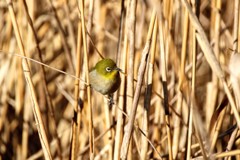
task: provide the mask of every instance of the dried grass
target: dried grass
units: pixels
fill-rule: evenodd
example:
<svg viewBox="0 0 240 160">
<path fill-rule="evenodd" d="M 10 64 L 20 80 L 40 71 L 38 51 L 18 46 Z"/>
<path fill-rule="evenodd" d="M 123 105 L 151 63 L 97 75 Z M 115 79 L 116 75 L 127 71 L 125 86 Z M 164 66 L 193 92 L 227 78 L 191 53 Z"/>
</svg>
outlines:
<svg viewBox="0 0 240 160">
<path fill-rule="evenodd" d="M 200 3 L 186 0 L 140 1 L 131 0 L 125 1 L 101 1 L 97 0 L 83 1 L 57 1 L 53 0 L 43 1 L 0 1 L 0 122 L 0 159 L 116 159 L 185 159 L 240 159 L 240 143 L 239 139 L 240 119 L 239 115 L 240 95 L 239 54 L 240 48 L 239 1 L 204 0 Z M 121 76 L 122 81 L 119 90 L 114 95 L 114 104 L 109 107 L 107 98 L 90 89 L 88 74 L 90 68 L 103 57 L 113 58 L 124 72 Z"/>
</svg>

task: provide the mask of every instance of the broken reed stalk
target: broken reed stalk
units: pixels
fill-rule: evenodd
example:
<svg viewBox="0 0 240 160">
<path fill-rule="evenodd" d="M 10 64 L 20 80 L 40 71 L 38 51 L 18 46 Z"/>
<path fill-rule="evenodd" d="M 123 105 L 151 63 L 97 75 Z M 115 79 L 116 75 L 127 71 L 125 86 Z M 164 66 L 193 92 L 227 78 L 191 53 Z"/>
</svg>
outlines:
<svg viewBox="0 0 240 160">
<path fill-rule="evenodd" d="M 147 84 L 145 91 L 144 106 L 143 116 L 142 123 L 142 129 L 144 133 L 144 134 L 141 135 L 141 159 L 148 159 L 147 153 L 148 151 L 148 142 L 147 138 L 149 138 L 149 118 L 150 112 L 149 114 L 150 108 L 150 103 L 152 94 L 153 76 L 153 72 L 155 55 L 157 42 L 157 36 L 158 20 L 156 19 L 154 24 L 154 28 L 152 38 L 151 48 L 149 58 L 150 59 L 149 61 L 147 74 L 146 78 Z"/>
<path fill-rule="evenodd" d="M 37 100 L 36 92 L 35 91 L 31 76 L 29 65 L 26 59 L 22 59 L 22 65 L 24 73 L 25 78 L 30 90 L 32 101 L 33 103 L 32 108 L 35 116 L 36 124 L 38 131 L 40 140 L 45 158 L 51 160 L 52 158 L 50 150 L 50 148 L 47 137 L 43 122 L 39 106 Z M 20 34 L 17 22 L 13 8 L 13 4 L 11 0 L 6 0 L 7 4 L 8 4 L 8 8 L 11 18 L 13 25 L 14 30 L 17 41 L 18 46 L 20 50 L 21 55 L 24 56 L 26 55 Z"/>
<path fill-rule="evenodd" d="M 87 89 L 88 109 L 89 118 L 88 116 L 89 124 L 89 134 L 90 152 L 90 158 L 91 160 L 94 159 L 94 136 L 93 125 L 92 110 L 91 97 L 91 93 L 89 79 L 89 73 L 88 56 L 87 48 L 86 31 L 85 27 L 84 10 L 84 4 L 83 0 L 80 0 L 80 7 L 81 15 L 82 33 L 83 42 L 84 58 L 84 62 L 86 75 Z"/>
<path fill-rule="evenodd" d="M 141 90 L 142 84 L 143 79 L 146 67 L 146 63 L 148 56 L 150 48 L 151 43 L 151 39 L 153 30 L 154 23 L 156 16 L 156 14 L 155 9 L 152 13 L 152 15 L 150 24 L 148 32 L 147 39 L 144 49 L 142 53 L 141 63 L 140 63 L 138 75 L 138 80 L 137 82 L 133 100 L 133 103 L 130 115 L 128 124 L 126 126 L 126 130 L 125 130 L 122 144 L 121 149 L 121 159 L 125 160 L 127 155 L 129 145 L 133 130 L 133 127 L 135 119 L 138 103 L 139 98 Z"/>
</svg>

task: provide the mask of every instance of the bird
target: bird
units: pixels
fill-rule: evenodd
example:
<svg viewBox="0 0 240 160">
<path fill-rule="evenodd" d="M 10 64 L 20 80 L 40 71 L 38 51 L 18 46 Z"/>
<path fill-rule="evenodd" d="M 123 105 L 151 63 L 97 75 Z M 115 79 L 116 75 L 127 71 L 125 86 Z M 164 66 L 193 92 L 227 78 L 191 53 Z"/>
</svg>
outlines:
<svg viewBox="0 0 240 160">
<path fill-rule="evenodd" d="M 89 75 L 90 86 L 95 90 L 103 95 L 107 95 L 109 96 L 113 94 L 119 87 L 121 83 L 121 80 L 119 72 L 122 72 L 122 70 L 116 66 L 116 63 L 111 59 L 105 58 L 107 59 L 103 59 L 97 62 L 95 66 L 90 70 Z"/>
</svg>

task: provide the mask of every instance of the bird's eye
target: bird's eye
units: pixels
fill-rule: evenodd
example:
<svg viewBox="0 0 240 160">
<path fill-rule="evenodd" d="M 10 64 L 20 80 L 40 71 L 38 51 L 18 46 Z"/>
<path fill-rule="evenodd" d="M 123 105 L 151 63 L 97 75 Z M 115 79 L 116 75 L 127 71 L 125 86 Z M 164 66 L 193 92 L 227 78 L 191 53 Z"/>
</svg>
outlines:
<svg viewBox="0 0 240 160">
<path fill-rule="evenodd" d="M 106 67 L 106 71 L 109 72 L 111 72 L 111 68 L 110 67 Z"/>
</svg>

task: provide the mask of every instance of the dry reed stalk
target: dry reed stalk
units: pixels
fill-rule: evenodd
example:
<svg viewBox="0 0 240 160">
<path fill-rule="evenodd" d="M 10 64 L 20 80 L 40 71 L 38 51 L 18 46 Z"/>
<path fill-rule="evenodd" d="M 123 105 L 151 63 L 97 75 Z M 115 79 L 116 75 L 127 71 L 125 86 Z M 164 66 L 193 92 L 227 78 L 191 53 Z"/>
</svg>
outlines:
<svg viewBox="0 0 240 160">
<path fill-rule="evenodd" d="M 159 132 L 160 128 L 162 127 L 163 119 L 162 117 L 164 117 L 163 114 L 164 111 L 163 110 L 162 104 L 161 102 L 163 98 L 162 99 L 162 95 L 159 94 L 160 89 L 161 91 L 162 85 L 159 83 L 155 83 L 156 87 L 154 87 L 157 91 L 154 92 L 158 97 L 155 103 L 151 102 L 151 106 L 152 104 L 154 109 L 155 107 L 155 111 L 153 120 L 152 120 L 154 125 L 153 128 L 153 130 L 152 137 L 150 138 L 152 142 L 156 145 L 156 152 L 153 153 L 153 158 L 158 158 L 157 152 L 158 152 L 162 153 L 162 149 L 160 145 L 158 145 L 157 146 L 158 142 L 161 141 L 162 132 Z M 155 70 L 159 72 L 155 72 L 154 77 L 154 81 L 159 81 L 160 73 L 158 67 L 157 69 L 157 65 L 155 65 Z M 158 58 L 160 54 L 158 44 L 157 46 L 156 59 L 160 59 Z"/>
<path fill-rule="evenodd" d="M 193 120 L 192 115 L 193 117 L 193 109 L 191 106 L 189 113 L 188 128 L 188 135 L 187 144 L 187 148 L 186 159 L 189 160 L 190 160 L 191 156 L 191 148 L 192 140 L 193 126 L 192 127 Z"/>
<path fill-rule="evenodd" d="M 121 8 L 120 19 L 120 23 L 118 31 L 118 36 L 117 47 L 116 62 L 117 66 L 120 66 L 121 58 L 122 41 L 123 33 L 124 16 L 124 0 L 121 0 Z M 117 109 L 116 105 L 113 105 L 112 114 L 113 117 L 121 118 L 120 123 L 122 123 L 122 117 L 119 112 L 119 116 L 117 116 Z M 116 148 L 114 144 L 113 153 L 113 158 L 115 159 L 117 157 L 119 158 L 119 153 L 120 147 L 117 148 L 119 148 L 117 152 L 116 153 L 114 149 Z M 114 94 L 114 100 L 115 102 L 117 98 L 119 93 L 118 91 L 117 94 Z M 121 76 L 121 83 L 123 83 L 123 80 L 125 85 L 125 78 Z M 114 128 L 114 133 L 113 137 L 117 136 L 116 135 L 116 128 Z M 123 64 L 125 64 L 126 57 L 123 61 Z M 123 108 L 123 102 L 122 105 L 119 107 Z M 118 129 L 122 130 L 123 123 L 121 128 Z M 125 73 L 125 66 L 123 72 Z M 120 144 L 121 143 L 118 143 L 118 147 Z M 122 131 L 121 131 L 121 135 L 122 133 Z M 121 98 L 123 97 L 122 95 Z M 120 126 L 119 124 L 118 126 Z M 115 156 L 116 154 L 116 157 Z"/>
<path fill-rule="evenodd" d="M 176 159 L 177 157 L 178 152 L 179 148 L 180 134 L 181 129 L 180 124 L 181 117 L 177 116 L 175 116 L 173 122 L 174 131 L 173 132 L 173 142 L 174 142 L 172 146 L 173 148 L 172 147 L 173 153 L 173 159 Z M 182 106 L 183 96 L 181 92 L 180 91 L 179 89 L 178 94 L 177 102 L 177 106 L 176 110 L 177 114 L 181 115 Z"/>
<path fill-rule="evenodd" d="M 136 43 L 135 44 L 136 50 L 139 50 L 142 45 L 143 36 L 144 32 L 142 32 L 144 28 L 145 20 L 144 16 L 145 18 L 146 16 L 147 11 L 146 7 L 147 9 L 145 2 L 143 1 L 139 1 L 139 7 L 137 7 L 137 10 L 139 10 L 141 13 L 140 22 L 136 23 L 137 28 L 136 26 L 135 30 L 136 28 L 136 33 L 139 33 L 137 34 L 136 35 L 136 40 L 135 38 Z M 137 12 L 139 11 L 135 11 Z"/>
<path fill-rule="evenodd" d="M 127 27 L 126 34 L 125 34 L 127 37 L 129 45 L 128 58 L 127 56 L 128 61 L 127 70 L 127 88 L 126 92 L 127 98 L 127 105 L 126 103 L 127 109 L 126 107 L 128 115 L 130 114 L 130 111 L 132 107 L 134 90 L 134 66 L 135 48 L 135 37 L 136 19 L 136 15 L 137 1 L 135 0 L 128 0 L 128 8 L 126 18 L 126 23 Z M 127 159 L 132 160 L 132 153 L 133 141 L 131 137 L 130 142 L 130 143 L 128 155 Z"/>
<path fill-rule="evenodd" d="M 138 102 L 141 90 L 143 78 L 146 67 L 146 60 L 147 60 L 150 48 L 151 40 L 153 29 L 155 18 L 156 16 L 155 9 L 152 14 L 151 20 L 148 32 L 147 40 L 142 54 L 141 63 L 139 67 L 138 80 L 137 82 L 133 100 L 133 103 L 130 115 L 128 124 L 126 126 L 126 130 L 125 130 L 122 144 L 121 149 L 121 159 L 126 159 L 127 154 L 129 145 L 133 130 L 133 126 L 136 114 Z"/>
<path fill-rule="evenodd" d="M 81 121 L 83 121 L 83 126 L 88 126 L 89 125 L 89 121 L 86 120 L 88 116 L 82 116 L 88 114 L 83 110 L 87 107 L 83 107 L 87 104 L 85 104 L 86 90 L 86 86 L 88 86 L 86 82 L 85 83 L 86 75 L 87 73 L 85 72 L 86 68 L 85 61 L 82 57 L 83 61 L 81 72 L 81 78 L 78 80 L 81 80 L 80 85 L 79 101 L 80 111 L 77 116 L 78 117 L 77 122 L 79 124 L 81 124 Z M 90 138 L 86 137 L 89 136 L 89 130 L 87 128 L 83 128 L 83 131 L 82 129 L 81 134 L 87 131 L 87 136 L 81 136 L 78 135 L 78 140 L 81 146 L 79 147 L 81 148 L 85 146 L 86 141 L 90 140 L 88 139 Z M 80 31 L 78 34 L 79 39 L 81 37 L 81 41 L 83 41 L 83 33 L 82 24 L 79 24 L 78 29 L 79 30 L 81 29 L 81 34 L 80 36 Z M 81 15 L 82 16 L 80 11 L 81 5 L 81 4 L 78 0 L 78 6 L 79 10 L 78 15 L 79 13 L 79 19 L 81 19 Z M 78 155 L 80 155 L 79 158 L 82 158 L 82 154 L 89 150 L 90 145 L 87 146 L 89 147 L 84 147 L 87 149 L 83 152 L 83 151 Z M 78 131 L 80 131 L 80 125 L 78 125 Z M 89 47 L 89 45 L 86 46 Z M 81 52 L 80 49 L 79 52 Z M 84 150 L 83 148 L 82 150 Z M 90 37 L 89 38 L 90 40 Z"/>
<path fill-rule="evenodd" d="M 31 120 L 33 114 L 32 113 L 27 106 L 29 105 L 30 105 L 30 101 L 25 101 L 24 103 L 24 99 L 22 99 L 23 100 L 22 102 L 23 107 L 24 106 L 23 111 L 23 118 L 24 120 L 23 125 L 22 138 L 21 159 L 27 159 L 29 142 L 28 138 L 29 134 L 30 124 L 29 126 L 30 118 Z M 19 92 L 22 98 L 23 97 L 25 96 L 24 91 L 24 76 L 23 71 L 21 65 L 21 61 L 22 61 L 19 57 L 17 60 L 19 64 L 18 65 L 19 72 L 17 73 L 21 73 L 18 75 L 17 82 L 18 84 L 16 85 L 22 85 L 22 91 Z M 24 18 L 27 13 L 28 14 L 34 19 L 35 16 L 34 15 L 35 11 L 34 4 L 33 2 L 29 2 L 28 5 L 28 10 L 26 14 L 26 10 L 26 5 L 23 0 L 22 2 L 21 0 L 21 9 L 24 4 L 25 13 Z M 26 46 L 26 52 L 29 53 L 31 45 L 32 46 L 36 46 L 34 42 L 32 40 L 33 34 L 31 31 L 27 36 L 27 44 L 30 44 Z M 18 101 L 17 92 L 16 94 L 16 102 Z M 31 26 L 29 25 L 28 24 L 28 29 L 31 30 Z M 16 109 L 16 111 L 18 107 L 16 103 Z M 29 92 L 26 93 L 29 94 Z M 24 104 L 25 104 L 27 105 L 25 106 Z M 28 97 L 27 95 L 26 97 Z M 20 101 L 21 104 L 21 100 Z M 19 111 L 21 111 L 20 109 Z"/>
<path fill-rule="evenodd" d="M 219 60 L 220 54 L 220 43 L 219 45 L 220 39 L 220 29 L 221 17 L 220 13 L 221 9 L 221 1 L 219 0 L 214 0 L 211 5 L 214 9 L 212 10 L 211 19 L 211 39 L 212 39 L 214 44 L 213 49 L 214 52 L 217 59 L 218 60 Z M 210 96 L 207 96 L 207 102 L 206 106 L 208 106 L 208 108 L 206 111 L 206 119 L 207 123 L 205 124 L 209 124 L 211 118 L 215 108 L 217 101 L 218 94 L 219 92 L 219 87 L 218 89 L 219 82 L 218 78 L 214 73 L 212 76 L 212 82 L 209 83 L 207 87 L 208 87 L 209 94 L 208 95 Z M 209 128 L 209 126 L 206 126 L 206 128 Z"/>
<path fill-rule="evenodd" d="M 150 113 L 149 112 L 150 108 L 150 104 L 152 93 L 153 74 L 154 62 L 156 49 L 157 39 L 156 41 L 157 35 L 157 25 L 158 27 L 157 19 L 156 19 L 154 24 L 154 28 L 153 33 L 151 47 L 151 52 L 149 58 L 151 60 L 149 60 L 147 76 L 147 85 L 145 90 L 144 107 L 142 122 L 142 129 L 144 133 L 144 136 L 142 133 L 141 142 L 141 146 L 142 144 L 141 151 L 141 159 L 149 159 L 147 158 L 148 146 L 148 141 L 145 137 L 149 138 L 149 117 Z"/>
<path fill-rule="evenodd" d="M 109 103 L 109 97 L 105 97 L 104 100 L 104 109 L 105 115 L 106 125 L 106 129 L 111 128 L 112 123 L 111 118 L 112 120 L 112 116 L 110 114 L 110 109 L 112 108 L 112 104 Z M 113 137 L 111 129 L 107 134 L 108 134 L 106 138 L 107 138 L 107 142 L 106 142 L 108 147 L 107 149 L 109 154 L 108 157 L 109 160 L 112 160 L 113 158 Z"/>
<path fill-rule="evenodd" d="M 29 109 L 30 108 L 24 107 L 24 109 L 23 113 L 24 113 L 23 117 L 24 121 L 23 125 L 22 140 L 22 157 L 20 158 L 25 159 L 27 159 L 27 155 L 28 151 L 27 149 L 29 145 L 28 143 L 29 143 L 28 139 L 29 133 L 28 133 L 30 126 L 29 127 L 30 118 L 32 117 L 32 113 L 31 112 Z M 25 103 L 29 103 L 30 106 L 30 101 L 26 101 Z"/>
<path fill-rule="evenodd" d="M 78 138 L 80 134 L 80 128 L 81 114 L 80 110 L 83 108 L 78 108 L 82 105 L 81 103 L 79 107 L 79 91 L 80 86 L 79 81 L 78 79 L 75 79 L 74 97 L 75 101 L 74 102 L 74 114 L 72 128 L 72 134 L 71 145 L 71 149 L 70 151 L 72 159 L 76 157 L 79 151 L 79 144 L 80 138 Z M 76 70 L 75 76 L 79 78 L 80 77 L 81 65 L 81 57 L 82 39 L 82 33 L 81 22 L 79 22 L 78 25 L 77 50 Z M 83 100 L 81 99 L 80 99 L 81 102 Z"/>
<path fill-rule="evenodd" d="M 168 158 L 171 160 L 173 159 L 172 148 L 172 137 L 170 127 L 170 115 L 168 101 L 169 97 L 168 96 L 168 89 L 167 84 L 168 86 L 167 75 L 167 68 L 166 63 L 167 65 L 166 51 L 164 46 L 170 44 L 167 42 L 169 41 L 169 37 L 165 34 L 167 34 L 167 31 L 164 29 L 164 24 L 163 17 L 161 12 L 161 10 L 158 19 L 159 17 L 159 30 L 160 48 L 160 63 L 161 77 L 162 85 L 163 91 L 162 89 L 163 95 L 163 101 L 164 111 L 165 125 L 167 134 L 168 154 Z M 166 43 L 163 42 L 167 41 Z M 166 28 L 168 28 L 167 26 Z M 165 30 L 166 32 L 164 32 Z"/>
<path fill-rule="evenodd" d="M 234 150 L 220 153 L 216 154 L 216 158 L 222 158 L 231 156 L 235 156 L 240 154 L 240 150 L 238 149 L 236 150 Z"/>
<path fill-rule="evenodd" d="M 85 32 L 84 11 L 84 1 L 81 1 L 80 6 L 81 15 L 82 27 L 83 40 L 84 52 L 84 66 L 86 71 L 85 72 L 86 76 L 87 88 L 88 109 L 88 115 L 89 119 L 88 126 L 89 124 L 89 129 L 90 135 L 89 133 L 90 152 L 90 159 L 93 160 L 94 158 L 94 150 L 95 146 L 94 141 L 95 143 L 94 136 L 93 118 L 92 107 L 91 92 L 89 82 L 89 62 L 88 64 L 89 58 L 90 43 L 91 39 L 92 25 L 94 9 L 94 0 L 90 0 L 89 5 L 88 14 L 88 19 L 86 31 Z M 100 54 L 99 54 L 102 59 L 104 57 Z M 94 48 L 98 51 L 96 48 L 96 47 Z M 85 37 L 87 38 L 84 38 Z"/>
<path fill-rule="evenodd" d="M 227 107 L 225 105 L 225 107 L 221 112 L 219 115 L 217 120 L 215 124 L 214 131 L 212 134 L 211 139 L 210 152 L 212 153 L 217 142 L 217 139 L 221 128 L 223 124 L 224 116 L 226 115 L 226 111 Z"/>
<path fill-rule="evenodd" d="M 191 99 L 190 110 L 192 110 L 194 115 L 193 120 L 194 127 L 197 140 L 198 140 L 202 154 L 205 160 L 206 158 L 207 160 L 207 155 L 205 149 L 205 147 L 203 143 L 203 136 L 201 133 L 200 129 L 203 130 L 204 126 L 201 125 L 201 123 L 199 123 L 199 119 L 197 115 L 195 115 L 200 113 L 195 111 L 197 111 L 196 106 L 195 99 L 196 78 L 196 54 L 197 49 L 196 36 L 196 31 L 194 27 L 192 25 L 191 29 L 192 33 L 192 45 L 191 43 L 192 51 L 192 64 L 193 62 L 192 69 L 192 78 L 191 95 Z M 198 4 L 194 1 L 192 1 L 193 8 L 193 12 L 196 14 L 199 14 L 197 13 L 198 7 L 200 8 L 200 6 L 196 6 Z M 191 114 L 191 111 L 190 112 Z"/>
<path fill-rule="evenodd" d="M 225 152 L 219 153 L 213 155 L 214 157 L 212 158 L 218 159 L 222 158 L 226 159 L 227 158 L 232 159 L 233 156 L 236 156 L 240 154 L 240 150 L 238 149 L 236 150 L 229 151 Z M 193 158 L 193 160 L 204 159 L 202 158 L 204 157 L 201 156 Z"/>
<path fill-rule="evenodd" d="M 87 47 L 86 32 L 85 28 L 84 11 L 84 5 L 83 0 L 82 0 L 78 3 L 80 3 L 81 21 L 82 27 L 83 46 L 84 54 L 84 64 L 86 75 L 87 91 L 88 107 L 88 111 L 89 129 L 89 134 L 90 152 L 90 158 L 91 160 L 94 159 L 94 137 L 93 124 L 92 111 L 91 96 L 91 92 L 89 82 L 89 74 L 88 56 Z"/>
<path fill-rule="evenodd" d="M 188 12 L 185 10 L 184 9 L 183 30 L 182 46 L 181 51 L 181 63 L 179 75 L 180 79 L 179 78 L 178 91 L 177 107 L 176 112 L 180 114 L 181 114 L 182 106 L 183 96 L 181 92 L 182 89 L 183 91 L 183 82 L 186 81 L 185 73 L 186 55 L 187 42 L 188 30 L 188 26 L 189 22 L 188 17 Z M 180 125 L 180 121 L 179 117 L 176 116 L 175 120 L 174 121 L 173 143 L 173 159 L 176 159 L 178 151 L 179 146 L 179 142 L 180 132 L 181 129 L 179 125 Z"/>
<path fill-rule="evenodd" d="M 58 137 L 56 122 L 56 119 L 52 102 L 49 91 L 48 87 L 47 87 L 46 72 L 44 68 L 44 66 L 40 65 L 40 75 L 42 80 L 43 86 L 46 96 L 47 102 L 50 112 L 50 122 L 52 122 L 53 132 L 53 137 L 57 139 L 57 144 L 58 142 L 57 148 L 58 154 L 60 159 L 62 159 L 62 155 L 61 157 L 62 152 L 60 139 Z M 42 53 L 39 44 L 39 39 L 33 25 L 33 22 L 31 16 L 30 16 L 27 4 L 25 0 L 23 0 L 23 6 L 26 13 L 26 14 L 30 28 L 31 32 L 32 31 L 34 42 L 34 46 L 36 46 L 36 48 L 39 60 L 40 62 L 44 61 L 42 59 Z"/>
<path fill-rule="evenodd" d="M 169 3 L 168 6 L 169 4 L 168 11 L 168 15 L 167 13 L 168 16 L 167 17 L 168 25 L 171 29 L 172 25 L 173 13 L 174 6 L 173 8 L 173 0 L 169 0 L 168 3 Z"/>
<path fill-rule="evenodd" d="M 124 121 L 123 116 L 121 111 L 125 110 L 124 109 L 124 103 L 126 102 L 125 97 L 125 91 L 126 83 L 126 79 L 124 74 L 121 74 L 121 82 L 119 94 L 119 100 L 117 112 L 117 124 L 115 137 L 114 152 L 114 160 L 118 160 L 120 156 L 121 142 L 122 142 L 123 132 Z M 127 37 L 125 36 L 124 40 L 124 44 L 123 55 L 121 58 L 121 65 L 120 65 L 123 72 L 126 73 L 126 69 L 127 55 L 128 45 L 127 41 Z"/>
<path fill-rule="evenodd" d="M 231 43 L 233 43 L 233 48 L 234 52 L 236 52 L 238 48 L 238 42 L 236 41 L 240 41 L 236 38 L 238 38 L 238 34 L 239 18 L 239 14 L 240 2 L 237 0 L 235 0 L 234 7 L 234 19 L 233 34 L 233 40 L 235 40 Z"/>
<path fill-rule="evenodd" d="M 24 100 L 24 81 L 23 70 L 21 66 L 22 66 L 22 61 L 21 59 L 17 59 L 16 68 L 19 68 L 19 70 L 17 74 L 17 78 L 18 80 L 16 81 L 16 85 L 17 85 L 15 90 L 16 94 L 16 115 L 19 115 L 23 107 L 24 102 L 23 98 Z M 22 10 L 16 15 L 18 20 L 18 18 L 20 18 L 24 17 L 24 14 Z M 20 29 L 20 33 L 23 33 L 22 35 L 26 35 L 24 33 L 26 33 L 26 29 L 25 31 L 23 27 Z M 20 21 L 19 24 L 20 26 L 24 26 L 26 24 L 22 21 Z M 18 7 L 22 7 L 23 0 L 18 3 Z M 30 35 L 29 33 L 28 35 Z M 25 36 L 24 38 L 26 38 Z M 26 53 L 28 53 L 27 51 Z"/>
<path fill-rule="evenodd" d="M 196 44 L 195 31 L 194 27 L 190 27 L 190 28 L 192 32 L 191 36 L 190 45 L 192 47 L 190 52 L 192 53 L 192 64 L 193 62 L 192 69 L 192 73 L 191 77 L 192 77 L 191 93 L 189 114 L 188 125 L 188 131 L 187 148 L 186 159 L 189 160 L 191 159 L 191 147 L 192 143 L 193 127 L 193 110 L 195 98 L 195 91 L 196 67 Z M 195 9 L 195 5 L 193 8 L 194 8 L 193 10 Z M 187 10 L 186 11 L 187 13 Z"/>
<path fill-rule="evenodd" d="M 155 106 L 153 106 L 155 109 L 154 117 L 153 122 L 154 126 L 153 128 L 153 132 L 151 140 L 156 144 L 156 142 L 159 142 L 162 135 L 161 136 L 161 132 L 159 132 L 159 128 L 163 127 L 159 124 L 162 124 L 163 122 L 162 118 L 163 113 L 163 109 L 161 108 L 163 108 L 161 104 L 161 99 L 158 98 L 158 101 L 157 101 Z M 162 152 L 161 146 L 159 144 L 156 148 L 156 149 L 158 152 Z M 161 86 L 158 82 L 157 90 L 161 90 Z M 153 158 L 159 157 L 158 156 L 155 152 Z M 157 78 L 159 79 L 160 75 L 159 77 L 159 74 Z M 156 73 L 155 75 L 157 75 Z"/>
<path fill-rule="evenodd" d="M 119 91 L 119 98 L 118 109 L 116 109 L 117 113 L 117 122 L 115 138 L 114 149 L 114 160 L 118 160 L 120 157 L 120 152 L 123 135 L 124 118 L 121 111 L 124 111 L 125 109 L 124 104 L 125 106 L 126 101 L 125 97 L 126 87 L 126 79 L 125 75 L 123 74 L 121 74 L 121 83 Z M 123 18 L 124 14 L 123 12 L 124 4 L 124 0 L 122 0 L 121 11 L 121 20 L 122 22 L 119 30 L 120 30 L 119 34 L 125 32 L 124 39 L 124 45 L 122 53 L 122 56 L 120 56 L 121 46 L 121 42 L 119 38 L 118 45 L 118 49 L 117 58 L 121 57 L 121 61 L 119 60 L 118 59 L 118 63 L 120 63 L 120 66 L 123 72 L 124 73 L 126 73 L 127 69 L 127 63 L 128 45 L 126 33 L 127 31 L 127 26 L 126 24 L 123 32 Z M 128 10 L 128 5 L 127 8 L 126 10 Z"/>
<path fill-rule="evenodd" d="M 236 127 L 232 133 L 227 146 L 226 148 L 226 152 L 231 150 L 235 142 L 235 137 L 236 139 L 237 134 L 239 131 L 238 127 L 237 129 Z M 229 160 L 232 158 L 230 157 L 225 157 L 224 160 Z"/>
<path fill-rule="evenodd" d="M 21 111 L 24 110 L 24 111 L 29 112 L 29 108 L 23 105 L 27 102 L 24 102 L 25 93 L 24 88 L 25 90 L 24 76 L 21 62 L 23 61 L 21 59 L 17 59 L 17 66 L 16 66 L 18 69 L 16 80 L 17 78 L 16 85 L 16 115 L 18 115 L 19 116 Z M 26 123 L 23 124 L 23 125 L 22 140 L 21 157 L 22 159 L 26 159 L 27 158 L 27 154 L 28 138 L 28 131 L 29 125 Z M 25 115 L 25 112 L 24 113 L 25 117 L 24 117 L 29 123 L 29 114 Z"/>
<path fill-rule="evenodd" d="M 17 73 L 16 89 L 15 91 L 16 93 L 16 115 L 19 115 L 23 107 L 24 101 L 24 80 L 23 71 L 21 65 L 22 60 L 21 59 L 17 59 L 17 64 L 16 64 L 17 66 L 15 67 L 19 69 Z"/>
<path fill-rule="evenodd" d="M 32 108 L 34 113 L 38 131 L 40 140 L 44 154 L 45 158 L 48 159 L 52 159 L 49 145 L 46 133 L 43 122 L 41 114 L 37 100 L 36 94 L 32 80 L 30 71 L 29 66 L 26 59 L 22 59 L 22 66 L 24 71 L 24 75 L 25 77 L 31 93 L 31 97 L 33 102 L 33 108 Z M 7 0 L 8 8 L 12 21 L 16 38 L 17 40 L 18 46 L 20 50 L 20 53 L 24 56 L 26 55 L 25 52 L 20 34 L 14 11 L 13 9 L 13 5 L 11 0 Z"/>
</svg>

